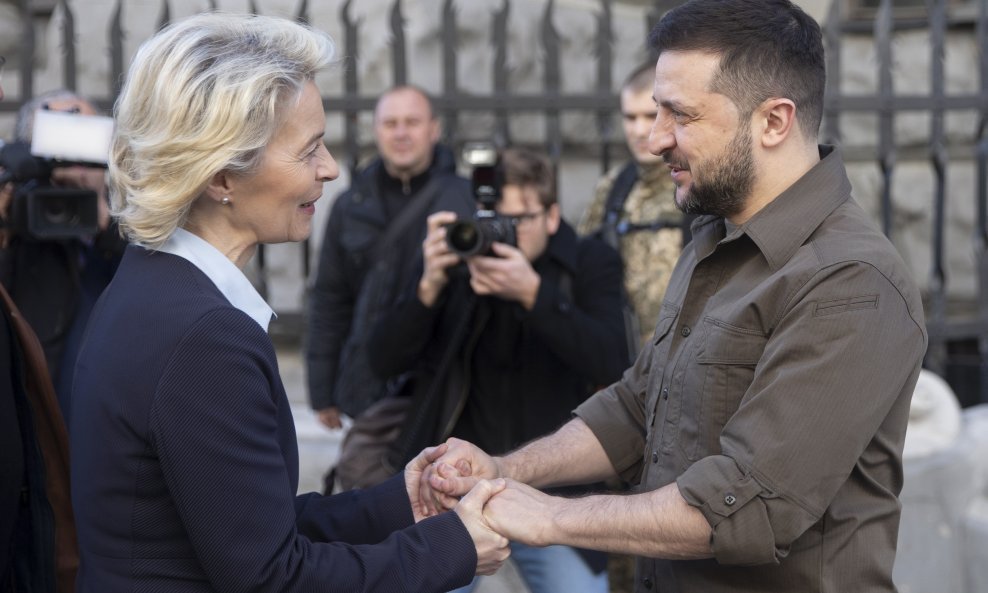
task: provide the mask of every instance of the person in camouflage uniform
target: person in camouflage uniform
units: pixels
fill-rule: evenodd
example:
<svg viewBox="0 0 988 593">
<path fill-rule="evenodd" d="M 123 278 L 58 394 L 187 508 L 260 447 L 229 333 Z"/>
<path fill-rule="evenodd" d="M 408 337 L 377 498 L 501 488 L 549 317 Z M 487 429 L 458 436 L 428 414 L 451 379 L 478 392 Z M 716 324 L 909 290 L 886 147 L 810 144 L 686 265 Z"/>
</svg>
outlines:
<svg viewBox="0 0 988 593">
<path fill-rule="evenodd" d="M 614 167 L 598 183 L 593 200 L 584 214 L 577 230 L 582 235 L 599 233 L 607 240 L 604 224 L 608 217 L 609 198 L 614 189 L 626 195 L 620 210 L 616 214 L 616 246 L 624 262 L 624 281 L 627 294 L 637 318 L 640 332 L 640 344 L 644 344 L 652 336 L 669 278 L 683 246 L 684 216 L 673 201 L 674 185 L 661 157 L 651 154 L 648 149 L 648 138 L 657 112 L 651 93 L 654 80 L 654 64 L 644 64 L 633 71 L 622 88 L 620 98 L 624 134 L 634 161 Z M 626 193 L 629 173 L 634 175 L 630 191 Z"/>
</svg>

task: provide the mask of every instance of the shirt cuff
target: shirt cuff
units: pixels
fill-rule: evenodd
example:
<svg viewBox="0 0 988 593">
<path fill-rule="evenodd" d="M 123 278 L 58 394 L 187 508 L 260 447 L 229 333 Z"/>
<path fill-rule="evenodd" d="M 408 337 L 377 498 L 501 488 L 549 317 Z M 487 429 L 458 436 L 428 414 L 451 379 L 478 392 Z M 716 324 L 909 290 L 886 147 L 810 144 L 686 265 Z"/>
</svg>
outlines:
<svg viewBox="0 0 988 593">
<path fill-rule="evenodd" d="M 694 464 L 677 479 L 677 486 L 686 502 L 700 511 L 712 528 L 711 547 L 718 562 L 727 565 L 749 565 L 776 564 L 788 554 L 788 549 L 777 548 L 765 501 L 778 496 L 760 484 L 751 473 L 743 471 L 734 460 L 727 456 L 717 455 L 702 459 Z"/>
</svg>

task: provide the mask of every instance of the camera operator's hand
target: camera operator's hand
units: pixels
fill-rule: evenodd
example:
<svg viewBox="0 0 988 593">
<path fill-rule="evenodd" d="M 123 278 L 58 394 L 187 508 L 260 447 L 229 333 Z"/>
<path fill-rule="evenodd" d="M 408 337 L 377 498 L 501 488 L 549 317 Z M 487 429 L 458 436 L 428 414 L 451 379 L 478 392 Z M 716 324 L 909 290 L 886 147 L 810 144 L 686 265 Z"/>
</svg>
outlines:
<svg viewBox="0 0 988 593">
<path fill-rule="evenodd" d="M 98 227 L 101 231 L 106 230 L 110 222 L 110 216 L 107 199 L 107 189 L 105 177 L 105 170 L 91 167 L 70 166 L 68 167 L 57 167 L 52 171 L 51 178 L 53 185 L 72 188 L 93 190 L 97 194 L 98 216 Z"/>
<path fill-rule="evenodd" d="M 417 292 L 419 300 L 427 307 L 432 307 L 444 289 L 449 280 L 447 270 L 459 262 L 461 258 L 449 249 L 446 239 L 446 226 L 458 219 L 454 212 L 440 211 L 429 216 L 427 220 L 427 235 L 422 244 L 424 263 L 423 273 L 418 286 Z"/>
<path fill-rule="evenodd" d="M 338 429 L 342 428 L 342 415 L 341 411 L 338 407 L 332 406 L 315 411 L 317 416 L 317 417 L 321 424 L 331 429 Z"/>
<path fill-rule="evenodd" d="M 469 258 L 467 263 L 471 274 L 471 287 L 477 295 L 492 295 L 507 300 L 517 301 L 528 311 L 534 307 L 541 281 L 540 277 L 522 251 L 515 247 L 501 243 L 493 243 L 492 250 L 497 257 L 477 256 Z"/>
</svg>

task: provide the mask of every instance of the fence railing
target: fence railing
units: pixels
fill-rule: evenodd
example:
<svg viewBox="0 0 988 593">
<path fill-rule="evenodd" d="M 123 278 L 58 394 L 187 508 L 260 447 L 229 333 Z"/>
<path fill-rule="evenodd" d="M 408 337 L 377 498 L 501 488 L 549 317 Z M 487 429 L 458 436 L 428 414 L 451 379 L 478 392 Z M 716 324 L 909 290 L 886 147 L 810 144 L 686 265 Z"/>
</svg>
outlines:
<svg viewBox="0 0 988 593">
<path fill-rule="evenodd" d="M 894 238 L 896 201 L 893 189 L 900 147 L 895 132 L 896 116 L 913 111 L 930 114 L 929 142 L 926 150 L 934 181 L 930 190 L 930 266 L 927 282 L 927 319 L 931 339 L 926 364 L 937 373 L 950 375 L 951 365 L 967 365 L 976 400 L 988 402 L 988 7 L 981 1 L 975 18 L 960 26 L 949 18 L 949 0 L 927 0 L 927 21 L 910 21 L 909 27 L 926 26 L 930 56 L 929 93 L 898 92 L 893 83 L 895 35 L 902 22 L 895 20 L 893 0 L 881 0 L 871 28 L 877 86 L 873 93 L 846 93 L 841 89 L 843 50 L 847 34 L 861 35 L 861 22 L 849 23 L 842 13 L 845 0 L 834 0 L 824 23 L 829 75 L 822 137 L 826 143 L 841 143 L 841 118 L 852 113 L 876 114 L 879 124 L 873 158 L 881 173 L 880 222 L 883 231 Z M 591 88 L 582 92 L 564 92 L 562 66 L 563 38 L 554 26 L 555 0 L 546 0 L 541 14 L 542 88 L 537 92 L 518 92 L 509 85 L 508 22 L 513 0 L 503 0 L 491 17 L 491 93 L 464 92 L 458 78 L 458 12 L 455 0 L 444 0 L 440 6 L 441 89 L 433 89 L 447 143 L 461 142 L 460 116 L 480 111 L 493 115 L 492 138 L 502 144 L 512 143 L 510 119 L 520 111 L 543 114 L 544 145 L 557 166 L 563 156 L 566 139 L 560 118 L 565 111 L 594 114 L 596 140 L 583 142 L 598 156 L 602 170 L 609 168 L 620 143 L 615 124 L 618 116 L 614 71 L 613 0 L 600 0 L 596 11 L 595 78 Z M 976 260 L 974 271 L 977 293 L 972 313 L 948 314 L 947 235 L 946 207 L 952 195 L 948 166 L 957 157 L 975 162 L 974 235 L 967 239 Z M 359 115 L 372 111 L 377 97 L 362 93 L 359 69 L 350 64 L 343 73 L 342 95 L 323 97 L 327 112 L 343 115 L 343 149 L 352 171 L 363 149 L 359 132 Z M 949 93 L 945 82 L 944 57 L 948 35 L 960 32 L 973 38 L 979 56 L 971 67 L 979 81 L 976 92 Z M 106 96 L 93 99 L 99 107 L 110 108 L 119 90 L 125 68 L 123 41 L 128 34 L 123 25 L 124 1 L 117 0 L 108 29 L 110 74 Z M 28 0 L 20 0 L 24 23 L 21 37 L 20 96 L 0 103 L 0 112 L 10 112 L 35 93 L 32 60 L 37 44 Z M 74 16 L 82 4 L 60 0 L 63 86 L 76 89 L 79 55 Z M 388 18 L 393 84 L 409 81 L 409 60 L 402 0 L 393 0 Z M 352 0 L 339 5 L 339 20 L 343 28 L 341 48 L 347 60 L 360 59 L 360 42 L 368 33 L 352 15 Z M 959 149 L 947 136 L 944 120 L 951 113 L 977 113 L 977 127 Z M 673 0 L 658 0 L 642 21 L 641 36 L 665 10 L 680 2 Z M 159 27 L 172 20 L 169 0 L 162 0 L 156 20 Z M 300 0 L 295 15 L 300 21 L 310 21 L 310 3 Z M 303 274 L 310 272 L 309 248 L 300 249 Z M 264 12 L 257 1 L 251 0 L 248 8 L 256 13 Z M 263 279 L 265 266 L 263 249 L 259 254 Z M 215 0 L 203 8 L 217 9 Z"/>
</svg>

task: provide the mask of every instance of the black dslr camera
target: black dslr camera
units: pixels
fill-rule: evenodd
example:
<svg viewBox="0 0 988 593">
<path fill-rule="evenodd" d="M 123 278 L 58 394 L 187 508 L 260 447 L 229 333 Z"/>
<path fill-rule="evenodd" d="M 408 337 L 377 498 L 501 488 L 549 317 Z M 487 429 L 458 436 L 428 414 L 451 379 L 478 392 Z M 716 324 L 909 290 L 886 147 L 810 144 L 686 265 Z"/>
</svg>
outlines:
<svg viewBox="0 0 988 593">
<path fill-rule="evenodd" d="M 503 173 L 496 148 L 489 144 L 468 144 L 463 150 L 463 160 L 473 167 L 471 177 L 473 193 L 479 207 L 472 219 L 458 220 L 447 225 L 447 243 L 452 251 L 464 258 L 479 254 L 485 255 L 491 253 L 491 245 L 495 242 L 503 243 L 515 246 L 517 242 L 514 224 L 511 218 L 501 215 L 495 211 L 495 206 L 500 197 L 503 180 Z"/>
<path fill-rule="evenodd" d="M 38 240 L 55 240 L 90 236 L 98 232 L 98 195 L 94 190 L 51 186 L 51 175 L 56 168 L 77 165 L 105 168 L 108 156 L 109 138 L 112 131 L 112 120 L 91 116 L 40 111 L 35 114 L 35 124 L 32 143 L 18 142 L 3 145 L 0 149 L 0 188 L 8 182 L 15 182 L 14 195 L 6 225 L 16 234 L 26 235 Z"/>
</svg>

